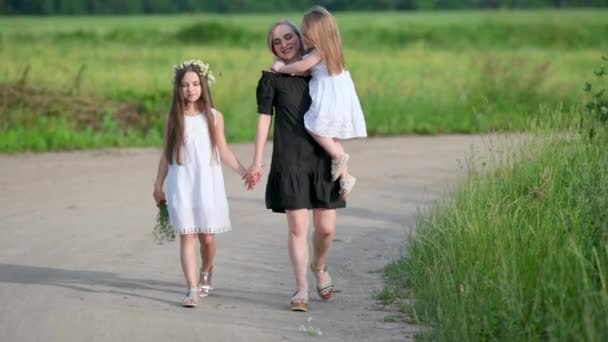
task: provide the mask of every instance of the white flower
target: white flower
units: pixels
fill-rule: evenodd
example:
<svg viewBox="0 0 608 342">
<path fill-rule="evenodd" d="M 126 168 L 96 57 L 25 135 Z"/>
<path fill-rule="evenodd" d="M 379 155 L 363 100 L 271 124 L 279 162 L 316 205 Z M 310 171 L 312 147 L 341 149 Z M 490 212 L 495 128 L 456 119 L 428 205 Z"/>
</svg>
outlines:
<svg viewBox="0 0 608 342">
<path fill-rule="evenodd" d="M 210 88 L 216 81 L 215 77 L 214 77 L 210 68 L 210 65 L 199 60 L 188 59 L 190 60 L 184 60 L 181 64 L 173 66 L 175 73 L 182 70 L 189 66 L 196 66 L 200 70 L 199 75 L 200 77 L 205 79 Z"/>
</svg>

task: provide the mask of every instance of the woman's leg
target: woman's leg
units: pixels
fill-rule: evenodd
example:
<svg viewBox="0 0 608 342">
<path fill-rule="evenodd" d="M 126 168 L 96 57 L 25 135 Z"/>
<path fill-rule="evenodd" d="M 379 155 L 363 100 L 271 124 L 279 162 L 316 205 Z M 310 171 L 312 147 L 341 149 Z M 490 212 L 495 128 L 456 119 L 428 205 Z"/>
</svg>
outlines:
<svg viewBox="0 0 608 342">
<path fill-rule="evenodd" d="M 181 234 L 180 237 L 180 256 L 182 269 L 185 277 L 187 288 L 191 289 L 197 287 L 197 268 L 196 245 L 196 234 Z"/>
<path fill-rule="evenodd" d="M 314 251 L 312 269 L 317 281 L 316 287 L 319 294 L 322 299 L 328 300 L 332 298 L 334 294 L 334 287 L 330 276 L 326 267 L 326 261 L 335 235 L 336 227 L 336 209 L 314 209 L 313 214 L 314 228 L 313 243 Z"/>
<path fill-rule="evenodd" d="M 200 250 L 202 262 L 202 272 L 210 272 L 213 266 L 213 263 L 216 252 L 216 245 L 215 234 L 197 234 L 200 242 Z"/>
<path fill-rule="evenodd" d="M 289 227 L 288 244 L 289 255 L 291 260 L 296 280 L 297 289 L 303 289 L 307 294 L 308 288 L 307 276 L 308 254 L 307 236 L 308 228 L 308 209 L 300 209 L 298 210 L 288 210 L 286 213 Z"/>
<path fill-rule="evenodd" d="M 313 264 L 322 267 L 325 263 L 333 240 L 335 236 L 336 224 L 336 209 L 314 209 L 313 214 L 314 226 L 313 245 L 314 251 L 313 260 Z"/>
</svg>

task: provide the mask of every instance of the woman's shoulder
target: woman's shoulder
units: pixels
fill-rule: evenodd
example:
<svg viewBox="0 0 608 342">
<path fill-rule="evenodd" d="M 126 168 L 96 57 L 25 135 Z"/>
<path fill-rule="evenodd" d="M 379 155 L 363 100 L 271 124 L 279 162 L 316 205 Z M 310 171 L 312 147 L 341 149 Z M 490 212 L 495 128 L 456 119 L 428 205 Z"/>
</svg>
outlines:
<svg viewBox="0 0 608 342">
<path fill-rule="evenodd" d="M 258 82 L 258 85 L 262 85 L 268 87 L 268 86 L 272 86 L 274 83 L 274 81 L 277 76 L 273 71 L 267 70 L 263 70 L 262 69 L 260 78 Z"/>
<path fill-rule="evenodd" d="M 301 79 L 306 80 L 310 79 L 310 76 L 306 76 L 292 75 L 279 73 L 269 70 L 262 70 L 262 74 L 258 83 L 260 85 L 273 86 L 279 82 L 278 84 L 282 84 L 286 81 L 289 83 L 290 80 L 299 80 Z"/>
<path fill-rule="evenodd" d="M 271 79 L 277 77 L 279 74 L 271 70 L 262 70 L 261 73 L 261 79 Z"/>
</svg>

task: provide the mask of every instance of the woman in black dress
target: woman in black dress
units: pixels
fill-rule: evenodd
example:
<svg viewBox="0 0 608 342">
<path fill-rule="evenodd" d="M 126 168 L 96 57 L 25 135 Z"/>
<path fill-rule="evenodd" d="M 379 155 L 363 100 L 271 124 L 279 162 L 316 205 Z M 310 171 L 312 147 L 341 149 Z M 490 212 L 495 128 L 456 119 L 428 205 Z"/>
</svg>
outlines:
<svg viewBox="0 0 608 342">
<path fill-rule="evenodd" d="M 314 232 L 313 237 L 313 259 L 310 267 L 316 278 L 317 292 L 323 300 L 331 300 L 335 293 L 333 284 L 325 263 L 335 234 L 336 222 L 336 208 L 345 208 L 345 201 L 340 197 L 338 181 L 332 183 L 330 173 L 331 157 L 306 131 L 303 117 L 310 105 L 308 83 L 309 77 L 284 75 L 264 70 L 257 86 L 258 123 L 255 141 L 254 159 L 249 171 L 250 177 L 260 179 L 264 158 L 263 153 L 273 115 L 275 123 L 272 156 L 266 191 L 266 207 L 274 212 L 286 213 L 289 228 L 288 249 L 295 275 L 297 288 L 291 300 L 291 311 L 308 311 L 308 289 L 307 274 L 309 258 L 308 253 L 307 234 L 309 223 L 309 210 L 313 211 Z M 283 20 L 271 25 L 268 37 L 269 47 L 275 56 L 287 64 L 300 60 L 304 52 L 304 43 L 300 31 L 290 22 Z"/>
</svg>

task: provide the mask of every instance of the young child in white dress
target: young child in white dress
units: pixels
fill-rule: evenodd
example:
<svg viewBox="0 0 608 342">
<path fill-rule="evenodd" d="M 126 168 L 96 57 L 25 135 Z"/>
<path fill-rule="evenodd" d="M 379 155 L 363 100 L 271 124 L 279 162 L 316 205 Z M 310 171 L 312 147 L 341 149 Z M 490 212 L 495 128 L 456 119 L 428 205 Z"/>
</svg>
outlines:
<svg viewBox="0 0 608 342">
<path fill-rule="evenodd" d="M 211 289 L 211 278 L 216 247 L 215 234 L 231 231 L 229 212 L 220 159 L 235 172 L 244 177 L 248 173 L 227 145 L 224 133 L 224 120 L 222 114 L 214 108 L 209 88 L 215 80 L 208 65 L 198 60 L 188 60 L 175 67 L 172 105 L 165 125 L 164 148 L 160 158 L 153 195 L 157 205 L 166 200 L 171 226 L 180 239 L 180 251 L 181 265 L 187 285 L 187 291 L 181 305 L 192 307 L 198 305 L 198 298 L 208 295 Z M 202 268 L 197 282 L 197 238 L 201 244 Z M 166 186 L 166 197 L 163 189 L 163 182 Z"/>
<path fill-rule="evenodd" d="M 274 62 L 272 69 L 277 72 L 289 74 L 303 74 L 309 72 L 312 76 L 309 86 L 312 103 L 304 118 L 305 126 L 309 132 L 315 139 L 332 157 L 331 175 L 333 180 L 340 178 L 341 195 L 345 197 L 349 194 L 357 179 L 348 173 L 347 164 L 349 157 L 338 140 L 367 137 L 365 120 L 361 107 L 350 73 L 346 69 L 342 48 L 340 34 L 335 18 L 323 7 L 316 6 L 303 16 L 302 29 L 306 44 L 313 49 L 300 61 L 286 65 L 279 61 Z"/>
</svg>

